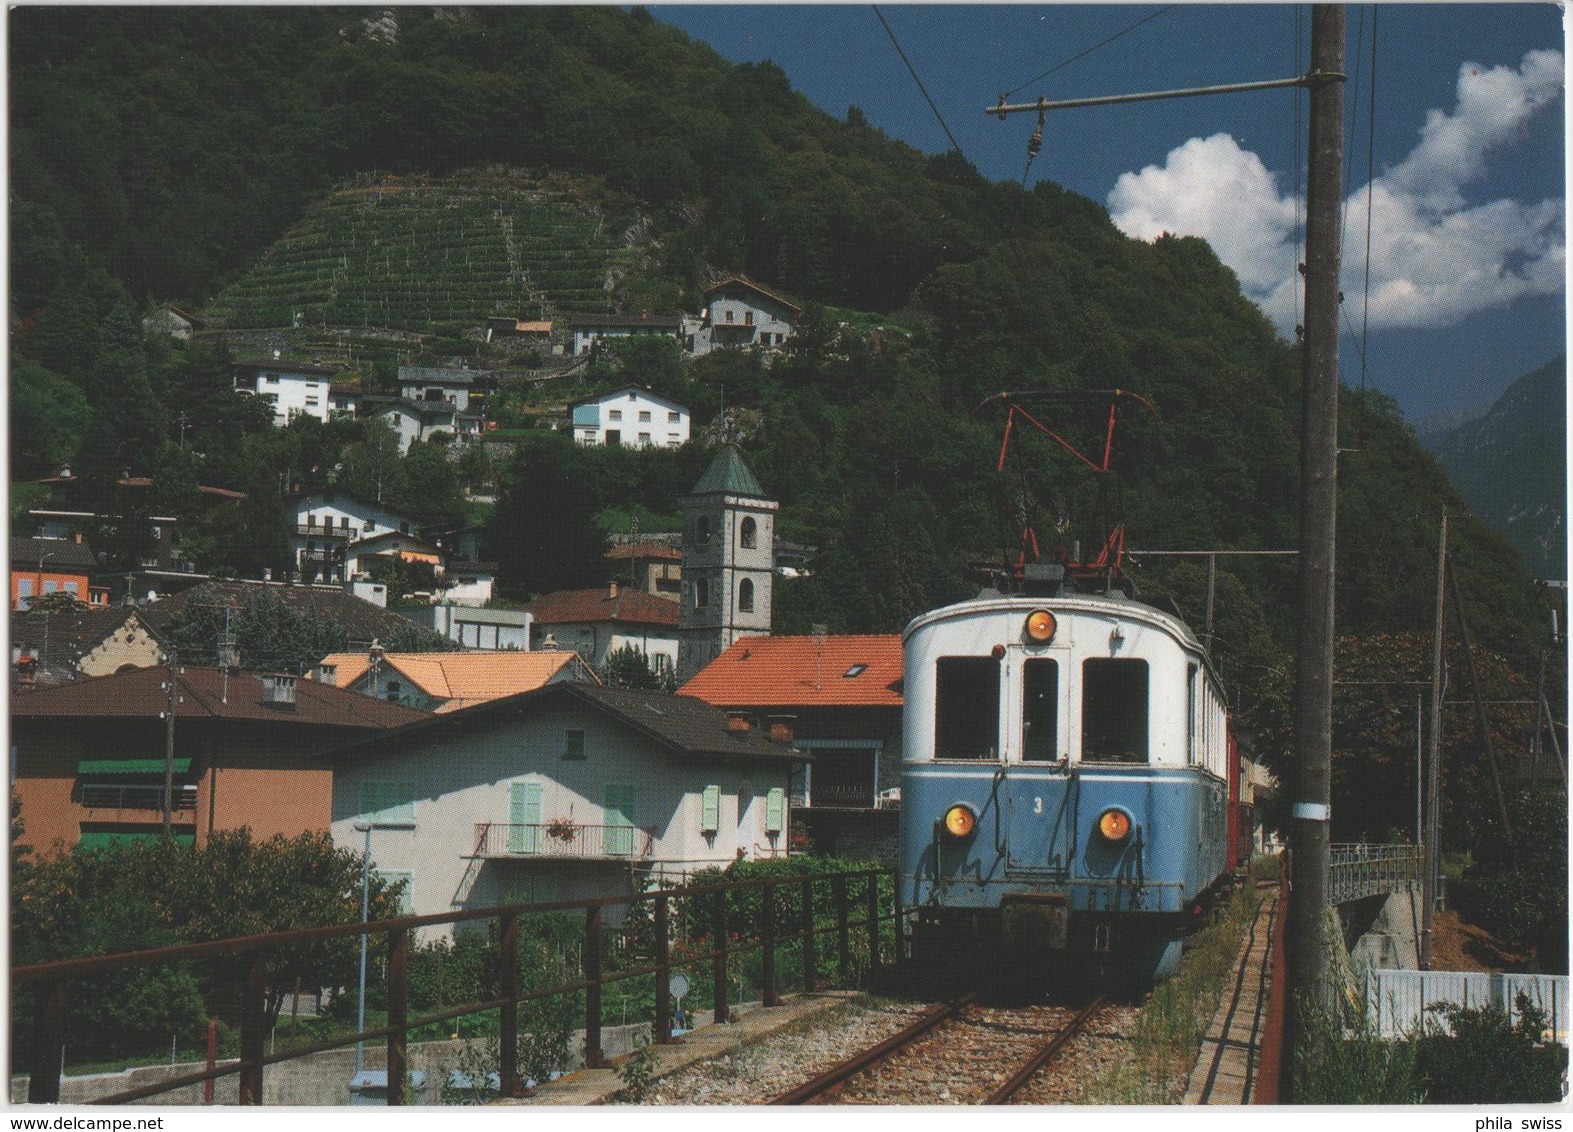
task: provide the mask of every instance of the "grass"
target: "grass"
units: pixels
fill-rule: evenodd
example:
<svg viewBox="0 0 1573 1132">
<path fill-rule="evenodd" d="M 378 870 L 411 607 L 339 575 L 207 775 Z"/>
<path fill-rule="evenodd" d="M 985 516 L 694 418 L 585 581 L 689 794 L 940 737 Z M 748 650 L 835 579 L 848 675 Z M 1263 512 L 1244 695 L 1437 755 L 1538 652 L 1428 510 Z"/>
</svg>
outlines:
<svg viewBox="0 0 1573 1132">
<path fill-rule="evenodd" d="M 1242 886 L 1213 923 L 1192 938 L 1177 975 L 1160 985 L 1147 1000 L 1135 1032 L 1116 1057 L 1083 1083 L 1075 1103 L 1100 1105 L 1177 1104 L 1213 1013 L 1231 976 L 1246 928 L 1261 898 L 1250 886 Z"/>
</svg>

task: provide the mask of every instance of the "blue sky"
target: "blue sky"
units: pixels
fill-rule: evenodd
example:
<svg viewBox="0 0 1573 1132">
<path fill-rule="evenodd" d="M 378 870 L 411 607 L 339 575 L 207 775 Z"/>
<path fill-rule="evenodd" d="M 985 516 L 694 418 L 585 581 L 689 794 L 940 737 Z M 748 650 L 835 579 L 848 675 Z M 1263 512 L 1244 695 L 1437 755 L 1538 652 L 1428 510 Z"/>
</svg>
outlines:
<svg viewBox="0 0 1573 1132">
<path fill-rule="evenodd" d="M 1411 418 L 1489 403 L 1512 381 L 1563 352 L 1566 340 L 1564 38 L 1561 9 L 1548 3 L 1351 6 L 1348 10 L 1345 295 L 1344 379 L 1393 394 Z M 1017 102 L 1275 79 L 1302 73 L 1309 51 L 1309 8 L 1284 5 L 919 5 L 879 7 L 963 153 L 989 178 L 1021 180 L 1034 118 L 1019 114 L 1003 122 L 983 111 L 1005 91 Z M 1052 113 L 1028 183 L 1048 178 L 1104 204 L 1125 232 L 1146 239 L 1166 230 L 1205 236 L 1273 320 L 1287 331 L 1293 326 L 1306 104 L 1298 91 L 1271 91 Z M 948 138 L 869 5 L 654 6 L 650 11 L 735 61 L 773 60 L 807 98 L 837 117 L 856 104 L 872 124 L 928 153 L 950 148 Z M 1367 186 L 1373 200 L 1370 284 L 1365 275 Z M 1119 38 L 1062 67 L 1073 56 L 1123 31 Z M 1362 374 L 1359 328 L 1368 324 Z"/>
</svg>

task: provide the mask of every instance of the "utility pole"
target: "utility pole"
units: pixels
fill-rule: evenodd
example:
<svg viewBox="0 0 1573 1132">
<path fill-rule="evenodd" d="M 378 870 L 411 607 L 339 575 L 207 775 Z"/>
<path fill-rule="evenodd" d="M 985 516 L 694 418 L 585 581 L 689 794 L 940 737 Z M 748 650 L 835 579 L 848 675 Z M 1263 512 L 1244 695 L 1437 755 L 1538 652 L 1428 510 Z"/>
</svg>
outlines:
<svg viewBox="0 0 1573 1132">
<path fill-rule="evenodd" d="M 171 834 L 172 798 L 174 762 L 176 709 L 179 701 L 176 678 L 177 674 L 177 650 L 172 643 L 167 652 L 168 670 L 166 683 L 165 738 L 165 760 L 162 802 L 162 834 L 167 839 Z"/>
<path fill-rule="evenodd" d="M 1306 250 L 1299 561 L 1294 728 L 1296 762 L 1290 818 L 1291 898 L 1286 937 L 1289 1012 L 1284 1070 L 1292 1074 L 1293 1054 L 1304 1032 L 1299 1008 L 1320 1006 L 1328 1002 L 1328 951 L 1325 936 L 1330 832 L 1331 737 L 1335 607 L 1339 278 L 1341 231 L 1345 12 L 1341 5 L 1315 5 L 1312 12 Z"/>
<path fill-rule="evenodd" d="M 1296 767 L 1292 789 L 1290 836 L 1292 898 L 1287 927 L 1289 1003 L 1327 1001 L 1327 955 L 1323 938 L 1329 853 L 1337 461 L 1338 329 L 1343 150 L 1345 12 L 1341 5 L 1321 4 L 1312 7 L 1311 65 L 1306 75 L 1293 79 L 1054 102 L 1008 105 L 1003 97 L 985 111 L 1003 119 L 1012 112 L 1037 112 L 1041 126 L 1047 110 L 1299 86 L 1310 90 L 1304 321 L 1298 623 L 1294 706 Z M 1291 1078 L 1299 1012 L 1291 1007 L 1283 1066 L 1286 1087 Z"/>
<path fill-rule="evenodd" d="M 1432 665 L 1431 710 L 1427 746 L 1427 817 L 1424 844 L 1424 874 L 1422 878 L 1422 914 L 1423 924 L 1420 963 L 1421 970 L 1430 970 L 1432 960 L 1432 929 L 1437 893 L 1439 854 L 1440 771 L 1444 658 L 1445 609 L 1447 565 L 1448 516 L 1443 508 L 1439 538 Z"/>
</svg>

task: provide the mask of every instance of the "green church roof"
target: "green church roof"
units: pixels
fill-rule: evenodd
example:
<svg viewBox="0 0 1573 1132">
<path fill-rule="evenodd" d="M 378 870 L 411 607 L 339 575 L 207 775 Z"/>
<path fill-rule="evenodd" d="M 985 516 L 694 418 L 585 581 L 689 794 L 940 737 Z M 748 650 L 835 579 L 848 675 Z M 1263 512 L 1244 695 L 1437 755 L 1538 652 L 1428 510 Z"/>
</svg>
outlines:
<svg viewBox="0 0 1573 1132">
<path fill-rule="evenodd" d="M 707 470 L 691 491 L 692 495 L 719 494 L 766 498 L 766 494 L 756 478 L 747 466 L 735 445 L 727 444 L 719 451 Z"/>
</svg>

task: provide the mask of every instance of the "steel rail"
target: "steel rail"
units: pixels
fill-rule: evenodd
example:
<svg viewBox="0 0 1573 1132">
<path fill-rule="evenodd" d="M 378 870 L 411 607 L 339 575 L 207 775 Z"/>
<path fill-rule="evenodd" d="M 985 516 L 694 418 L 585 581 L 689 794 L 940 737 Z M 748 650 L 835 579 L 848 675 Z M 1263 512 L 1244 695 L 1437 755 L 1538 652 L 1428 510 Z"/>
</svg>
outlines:
<svg viewBox="0 0 1573 1132">
<path fill-rule="evenodd" d="M 991 1093 L 983 1103 L 987 1105 L 1004 1105 L 1074 1037 L 1083 1032 L 1090 1021 L 1107 1004 L 1104 996 L 1098 996 L 1081 1011 L 1059 1032 L 1041 1048 L 1008 1080 Z"/>
<path fill-rule="evenodd" d="M 977 994 L 970 992 L 954 1000 L 932 1007 L 901 1031 L 768 1102 L 772 1105 L 796 1105 L 809 1103 L 871 1066 L 884 1060 L 956 1015 L 965 1007 L 976 1001 Z"/>
</svg>

